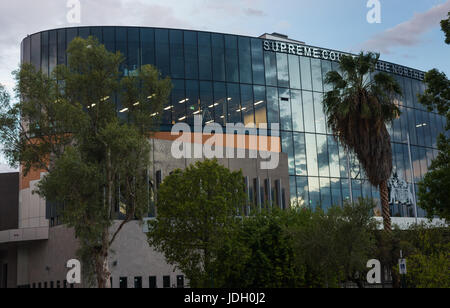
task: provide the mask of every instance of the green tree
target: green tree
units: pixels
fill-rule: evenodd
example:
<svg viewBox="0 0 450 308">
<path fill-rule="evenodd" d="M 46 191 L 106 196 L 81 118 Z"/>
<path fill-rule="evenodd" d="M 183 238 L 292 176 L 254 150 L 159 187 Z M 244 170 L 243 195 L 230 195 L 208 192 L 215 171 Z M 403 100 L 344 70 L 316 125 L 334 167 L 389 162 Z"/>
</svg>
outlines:
<svg viewBox="0 0 450 308">
<path fill-rule="evenodd" d="M 419 288 L 450 288 L 450 229 L 444 226 L 431 228 L 421 224 L 404 231 L 397 231 L 397 237 L 400 239 L 398 248 L 403 250 L 403 255 L 407 261 L 407 272 L 406 279 L 408 287 Z M 398 272 L 398 264 L 394 264 L 394 272 Z M 399 258 L 398 249 L 394 258 Z"/>
<path fill-rule="evenodd" d="M 448 14 L 449 17 L 446 19 L 441 21 L 441 25 L 442 31 L 445 33 L 446 37 L 446 41 L 444 41 L 448 44 L 450 44 L 450 11 Z"/>
<path fill-rule="evenodd" d="M 150 230 L 148 234 L 149 244 L 164 254 L 168 263 L 174 265 L 184 273 L 189 280 L 191 287 L 214 287 L 213 264 L 217 258 L 218 252 L 226 241 L 235 231 L 235 226 L 240 220 L 236 217 L 243 209 L 246 199 L 242 172 L 232 172 L 228 169 L 218 164 L 217 160 L 206 160 L 190 166 L 184 170 L 176 170 L 164 180 L 158 191 L 157 202 L 157 219 L 149 223 Z"/>
<path fill-rule="evenodd" d="M 158 124 L 156 115 L 167 101 L 171 88 L 170 79 L 161 80 L 157 70 L 150 66 L 143 66 L 134 74 L 122 77 L 119 68 L 125 58 L 119 53 L 110 53 L 93 36 L 86 39 L 77 38 L 72 41 L 67 50 L 69 64 L 58 66 L 49 77 L 29 64 L 23 64 L 16 73 L 18 102 L 12 105 L 3 104 L 0 117 L 0 138 L 5 147 L 4 151 L 11 165 L 22 164 L 25 176 L 30 170 L 40 170 L 46 173 L 38 186 L 37 193 L 47 200 L 56 204 L 62 213 L 62 220 L 69 227 L 73 227 L 80 246 L 78 253 L 82 260 L 84 272 L 92 283 L 95 278 L 98 288 L 109 287 L 109 276 L 108 257 L 111 246 L 124 225 L 132 220 L 141 218 L 148 210 L 149 197 L 147 192 L 148 184 L 149 153 L 148 132 Z M 123 109 L 119 117 L 116 103 L 112 98 L 117 96 Z M 123 218 L 116 227 L 114 223 L 117 218 Z"/>
<path fill-rule="evenodd" d="M 386 127 L 386 123 L 391 122 L 399 116 L 400 112 L 395 102 L 396 98 L 402 93 L 400 87 L 393 77 L 385 73 L 374 73 L 379 58 L 378 54 L 369 53 L 365 54 L 361 53 L 358 57 L 342 56 L 340 63 L 340 72 L 334 71 L 329 72 L 326 77 L 326 83 L 333 86 L 333 90 L 325 94 L 323 102 L 325 112 L 328 117 L 328 125 L 339 141 L 347 148 L 355 153 L 363 168 L 371 184 L 379 188 L 380 192 L 385 231 L 391 232 L 391 222 L 389 204 L 389 194 L 387 182 L 392 173 L 392 156 L 391 139 Z"/>
<path fill-rule="evenodd" d="M 372 214 L 375 207 L 373 200 L 365 199 L 360 199 L 355 204 L 347 203 L 342 207 L 336 206 L 329 208 L 326 214 L 322 209 L 303 211 L 299 214 L 310 218 L 301 220 L 302 224 L 297 225 L 291 232 L 295 242 L 295 250 L 299 267 L 305 269 L 305 279 L 307 287 L 339 287 L 344 283 L 349 281 L 354 282 L 360 286 L 365 278 L 362 274 L 367 271 L 366 264 L 375 250 L 374 230 L 376 230 L 376 224 L 373 219 Z"/>
<path fill-rule="evenodd" d="M 297 212 L 288 210 L 284 211 L 276 208 L 259 212 L 252 216 L 243 218 L 242 223 L 237 225 L 237 232 L 225 242 L 214 265 L 215 282 L 218 287 L 227 288 L 292 288 L 305 286 L 302 265 L 297 266 L 294 245 L 294 239 L 288 231 L 298 224 L 302 218 L 308 219 L 304 216 L 300 216 Z"/>
<path fill-rule="evenodd" d="M 429 217 L 436 215 L 450 221 L 450 193 L 447 188 L 450 187 L 450 139 L 448 135 L 441 134 L 438 138 L 438 145 L 439 153 L 436 159 L 432 163 L 422 182 L 419 183 L 419 206 L 427 211 Z M 446 117 L 447 123 L 446 130 L 450 131 L 450 81 L 445 74 L 436 69 L 433 69 L 426 73 L 424 81 L 427 85 L 427 89 L 423 95 L 419 95 L 419 101 L 431 111 L 434 109 L 441 115 Z M 450 44 L 449 29 L 449 19 L 441 21 L 442 27 L 447 36 L 446 44 Z"/>
<path fill-rule="evenodd" d="M 360 274 L 366 271 L 366 264 L 375 250 L 374 232 L 376 225 L 372 217 L 374 205 L 373 201 L 362 199 L 353 205 L 347 204 L 343 207 L 331 207 L 326 214 L 320 207 L 315 211 L 305 208 L 282 211 L 278 209 L 271 209 L 243 219 L 241 224 L 236 225 L 238 231 L 223 244 L 214 267 L 217 286 L 231 288 L 267 288 L 302 287 L 306 288 L 317 287 L 340 287 L 344 282 L 353 281 L 360 285 L 365 277 Z"/>
</svg>

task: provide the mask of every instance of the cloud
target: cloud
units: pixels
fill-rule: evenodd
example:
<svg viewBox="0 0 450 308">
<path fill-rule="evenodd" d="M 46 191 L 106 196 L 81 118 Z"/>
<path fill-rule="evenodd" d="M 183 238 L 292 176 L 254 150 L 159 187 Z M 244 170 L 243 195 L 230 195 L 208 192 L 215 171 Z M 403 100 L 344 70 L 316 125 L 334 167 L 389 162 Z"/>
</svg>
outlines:
<svg viewBox="0 0 450 308">
<path fill-rule="evenodd" d="M 264 11 L 251 8 L 248 8 L 244 10 L 245 14 L 249 16 L 254 16 L 261 17 L 266 15 Z"/>
<path fill-rule="evenodd" d="M 450 9 L 450 0 L 446 2 L 436 6 L 425 12 L 415 14 L 411 19 L 385 31 L 376 35 L 367 41 L 362 45 L 362 49 L 365 50 L 377 51 L 382 53 L 389 54 L 394 47 L 411 47 L 420 44 L 422 35 L 433 28 L 438 27 L 441 20 L 445 18 Z"/>
</svg>

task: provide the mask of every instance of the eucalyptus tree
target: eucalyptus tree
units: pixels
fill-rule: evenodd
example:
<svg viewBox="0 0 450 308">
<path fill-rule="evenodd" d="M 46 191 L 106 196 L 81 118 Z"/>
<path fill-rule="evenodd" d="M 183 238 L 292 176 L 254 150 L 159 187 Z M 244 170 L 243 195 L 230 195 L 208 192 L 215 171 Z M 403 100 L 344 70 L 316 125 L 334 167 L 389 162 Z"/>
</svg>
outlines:
<svg viewBox="0 0 450 308">
<path fill-rule="evenodd" d="M 92 282 L 96 280 L 98 287 L 109 287 L 110 275 L 108 260 L 111 246 L 126 223 L 140 218 L 148 212 L 148 189 L 149 148 L 148 135 L 158 126 L 158 116 L 167 100 L 172 86 L 169 78 L 163 79 L 153 66 L 143 66 L 132 74 L 124 76 L 119 69 L 125 58 L 119 53 L 111 53 L 92 36 L 87 39 L 75 38 L 67 49 L 68 65 L 60 65 L 49 75 L 37 70 L 30 64 L 23 64 L 15 74 L 17 83 L 17 103 L 2 101 L 0 120 L 0 140 L 4 145 L 4 152 L 11 165 L 22 164 L 23 176 L 34 170 L 45 173 L 37 188 L 37 193 L 48 201 L 57 205 L 64 224 L 73 228 L 80 246 L 78 253 L 82 260 L 84 272 Z M 122 218 L 119 223 L 115 223 L 118 218 Z"/>
</svg>

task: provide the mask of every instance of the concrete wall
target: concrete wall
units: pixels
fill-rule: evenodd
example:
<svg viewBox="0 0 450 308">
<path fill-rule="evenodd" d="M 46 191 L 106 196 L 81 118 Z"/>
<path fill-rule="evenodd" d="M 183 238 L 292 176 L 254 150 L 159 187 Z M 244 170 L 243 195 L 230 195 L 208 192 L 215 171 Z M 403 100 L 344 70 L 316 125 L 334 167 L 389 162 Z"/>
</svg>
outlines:
<svg viewBox="0 0 450 308">
<path fill-rule="evenodd" d="M 0 245 L 0 288 L 15 288 L 17 284 L 17 250 L 14 244 L 10 244 L 8 245 Z M 7 265 L 7 273 L 4 272 L 5 264 Z M 6 275 L 6 285 L 4 285 L 4 279 Z"/>
<path fill-rule="evenodd" d="M 184 275 L 179 271 L 175 271 L 174 267 L 167 264 L 163 255 L 157 252 L 147 244 L 147 236 L 143 231 L 143 227 L 138 222 L 134 221 L 126 225 L 122 230 L 112 248 L 113 252 L 110 256 L 110 269 L 113 279 L 113 288 L 119 288 L 119 277 L 128 277 L 128 288 L 134 288 L 134 277 L 142 277 L 143 288 L 149 288 L 149 276 L 157 276 L 157 287 L 160 288 L 163 286 L 163 276 L 171 276 L 171 285 L 176 284 L 176 275 Z M 116 227 L 119 222 L 116 222 Z"/>
<path fill-rule="evenodd" d="M 29 182 L 29 187 L 21 188 L 19 196 L 19 228 L 25 228 L 48 227 L 50 222 L 46 218 L 46 204 L 45 200 L 41 198 L 38 194 L 33 193 L 39 180 L 34 180 Z"/>
<path fill-rule="evenodd" d="M 67 273 L 66 264 L 69 259 L 77 259 L 76 253 L 78 246 L 73 230 L 62 226 L 50 228 L 48 241 L 37 241 L 19 244 L 17 250 L 18 269 L 17 274 L 17 286 L 38 286 L 40 282 L 43 288 L 46 281 L 49 288 L 53 281 L 55 288 L 58 280 L 62 288 Z M 164 256 L 156 252 L 148 245 L 146 236 L 141 225 L 136 220 L 124 226 L 113 246 L 109 261 L 111 273 L 113 278 L 113 287 L 119 288 L 119 277 L 128 277 L 128 288 L 134 288 L 134 277 L 142 277 L 143 288 L 149 288 L 149 276 L 156 276 L 158 288 L 163 286 L 163 276 L 171 276 L 171 282 L 175 284 L 177 275 L 183 275 L 178 271 L 174 271 L 174 267 L 169 265 L 165 261 Z M 112 233 L 118 226 L 121 221 L 117 221 L 111 229 Z"/>
</svg>

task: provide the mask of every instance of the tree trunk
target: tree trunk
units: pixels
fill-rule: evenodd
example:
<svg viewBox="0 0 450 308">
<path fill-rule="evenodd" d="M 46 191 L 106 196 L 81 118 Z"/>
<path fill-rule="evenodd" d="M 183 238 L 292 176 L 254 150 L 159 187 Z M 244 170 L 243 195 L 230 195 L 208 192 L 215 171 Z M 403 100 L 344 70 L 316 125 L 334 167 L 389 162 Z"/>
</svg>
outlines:
<svg viewBox="0 0 450 308">
<path fill-rule="evenodd" d="M 382 213 L 384 228 L 385 231 L 390 233 L 392 232 L 391 223 L 390 209 L 389 200 L 389 192 L 387 184 L 387 181 L 383 181 L 380 185 L 380 193 L 382 208 Z"/>
<path fill-rule="evenodd" d="M 96 258 L 95 270 L 97 279 L 98 288 L 112 288 L 110 279 L 111 275 L 109 269 L 108 257 L 109 247 L 109 243 L 108 239 L 109 235 L 109 231 L 107 228 L 103 236 L 103 241 L 101 249 L 99 253 Z"/>
</svg>

